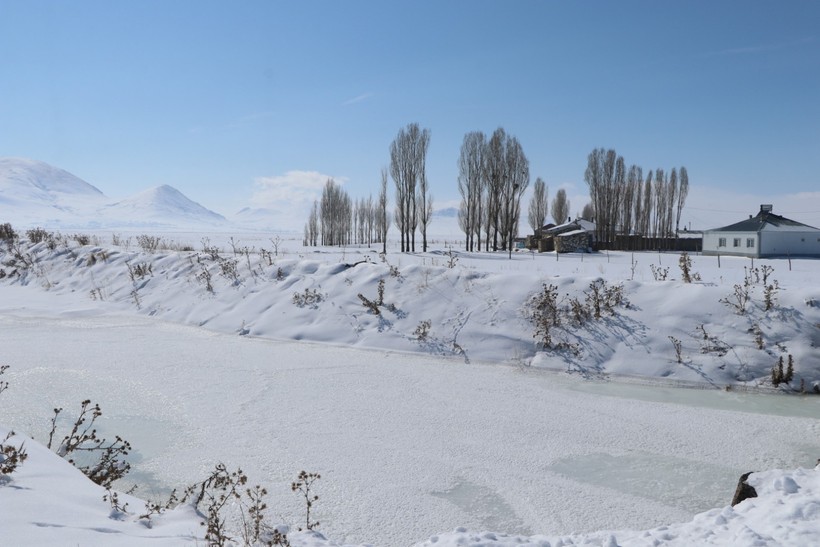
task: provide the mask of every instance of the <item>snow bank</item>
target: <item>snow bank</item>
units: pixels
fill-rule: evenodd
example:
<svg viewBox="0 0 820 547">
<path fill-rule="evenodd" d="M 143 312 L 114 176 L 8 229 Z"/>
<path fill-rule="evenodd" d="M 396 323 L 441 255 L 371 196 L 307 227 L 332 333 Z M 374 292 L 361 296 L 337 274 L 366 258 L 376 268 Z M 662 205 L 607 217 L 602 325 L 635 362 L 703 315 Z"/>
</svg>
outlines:
<svg viewBox="0 0 820 547">
<path fill-rule="evenodd" d="M 5 276 L 0 285 L 22 285 L 57 295 L 80 293 L 88 296 L 88 305 L 257 337 L 319 342 L 447 356 L 468 362 L 512 362 L 594 377 L 646 377 L 683 385 L 692 383 L 721 389 L 727 386 L 771 387 L 771 369 L 781 359 L 794 358 L 794 379 L 779 389 L 812 391 L 820 380 L 820 285 L 820 261 L 795 261 L 794 271 L 786 260 L 752 261 L 723 257 L 721 269 L 714 257 L 692 256 L 693 269 L 702 280 L 684 284 L 677 269 L 678 255 L 616 253 L 563 256 L 516 253 L 511 261 L 498 254 L 433 251 L 425 254 L 390 254 L 383 260 L 371 248 L 311 249 L 290 241 L 275 249 L 263 240 L 232 240 L 232 247 L 202 238 L 202 250 L 196 252 L 142 251 L 135 236 L 118 246 L 104 244 L 102 236 L 98 245 L 79 246 L 69 238 L 52 250 L 44 243 L 23 247 L 31 266 L 22 265 L 5 249 L 0 250 Z M 533 307 L 529 299 L 547 284 L 557 287 L 559 305 L 568 309 L 571 298 L 584 302 L 597 278 L 611 286 L 623 285 L 624 303 L 600 319 L 576 323 L 568 310 L 553 333 L 553 349 L 539 348 L 528 313 Z M 761 268 L 772 268 L 768 282 L 779 282 L 772 309 L 765 309 Z M 735 286 L 742 286 L 748 275 L 750 300 L 741 314 L 734 303 Z M 381 283 L 383 304 L 377 309 L 365 307 L 362 298 L 377 302 Z"/>
</svg>

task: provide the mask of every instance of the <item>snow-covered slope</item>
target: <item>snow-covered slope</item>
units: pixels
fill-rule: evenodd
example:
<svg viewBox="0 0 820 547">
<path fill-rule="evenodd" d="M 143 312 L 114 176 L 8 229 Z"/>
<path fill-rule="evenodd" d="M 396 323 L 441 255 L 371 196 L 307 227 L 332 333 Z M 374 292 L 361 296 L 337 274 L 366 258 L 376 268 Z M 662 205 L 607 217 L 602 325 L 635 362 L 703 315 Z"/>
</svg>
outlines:
<svg viewBox="0 0 820 547">
<path fill-rule="evenodd" d="M 55 203 L 62 197 L 69 196 L 83 196 L 104 197 L 100 190 L 68 172 L 39 161 L 22 158 L 0 158 L 0 199 L 16 199 L 21 201 L 27 199 Z"/>
<path fill-rule="evenodd" d="M 13 223 L 23 226 L 41 225 L 64 226 L 79 223 L 79 219 L 92 219 L 95 215 L 95 210 L 108 200 L 100 190 L 75 176 L 63 170 L 38 161 L 20 158 L 0 158 L 0 221 Z"/>
<path fill-rule="evenodd" d="M 691 382 L 721 389 L 728 385 L 771 387 L 771 369 L 782 357 L 784 369 L 792 355 L 794 378 L 788 388 L 812 391 L 820 381 L 820 288 L 815 283 L 820 261 L 794 261 L 793 271 L 784 260 L 757 261 L 756 274 L 750 273 L 748 259 L 723 257 L 720 269 L 714 257 L 693 257 L 692 269 L 702 280 L 685 284 L 671 267 L 656 264 L 677 262 L 677 255 L 612 253 L 568 256 L 517 254 L 509 261 L 503 253 L 463 253 L 437 250 L 418 255 L 394 254 L 381 261 L 375 249 L 315 250 L 301 259 L 280 245 L 280 255 L 235 240 L 236 251 L 215 245 L 198 253 L 158 252 L 154 254 L 107 246 L 82 248 L 68 238 L 50 249 L 44 242 L 27 248 L 29 267 L 0 248 L 7 276 L 1 283 L 44 287 L 52 293 L 102 291 L 105 299 L 127 310 L 230 333 L 242 329 L 254 336 L 439 354 L 469 361 L 499 362 L 512 361 L 589 376 L 636 376 L 671 382 Z M 533 306 L 530 299 L 547 285 L 553 285 L 561 323 L 551 328 L 551 347 L 540 348 L 530 316 Z M 621 302 L 595 319 L 590 303 L 595 283 L 604 291 L 621 286 Z M 770 310 L 765 307 L 765 288 L 759 274 L 762 267 L 771 268 L 768 283 L 778 282 Z M 737 287 L 749 283 L 748 300 L 742 313 L 737 309 Z M 135 280 L 127 265 L 141 264 L 152 269 Z M 363 299 L 377 302 L 381 283 L 384 303 L 376 309 L 363 306 Z M 573 302 L 587 306 L 582 319 L 573 313 Z M 666 270 L 667 280 L 654 279 L 660 269 Z M 237 250 L 248 246 L 248 255 Z"/>
<path fill-rule="evenodd" d="M 42 162 L 20 158 L 0 158 L 0 222 L 9 222 L 21 228 L 41 226 L 52 229 L 114 229 L 147 228 L 174 230 L 209 229 L 214 231 L 230 225 L 224 217 L 197 204 L 172 187 L 166 185 L 155 187 L 120 201 L 113 201 L 92 185 L 65 171 Z"/>
</svg>

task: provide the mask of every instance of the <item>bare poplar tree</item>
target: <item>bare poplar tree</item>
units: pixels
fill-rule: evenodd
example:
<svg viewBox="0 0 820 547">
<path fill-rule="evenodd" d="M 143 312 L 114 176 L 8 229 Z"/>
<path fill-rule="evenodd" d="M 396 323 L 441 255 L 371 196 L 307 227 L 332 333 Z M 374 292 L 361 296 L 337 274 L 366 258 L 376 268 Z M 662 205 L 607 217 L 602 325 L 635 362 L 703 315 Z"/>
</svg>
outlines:
<svg viewBox="0 0 820 547">
<path fill-rule="evenodd" d="M 355 201 L 354 212 L 355 235 L 354 242 L 357 243 L 362 243 L 365 238 L 366 215 L 365 208 L 365 203 L 363 198 L 360 198 Z"/>
<path fill-rule="evenodd" d="M 372 194 L 370 194 L 367 199 L 365 208 L 366 214 L 366 236 L 368 247 L 376 240 L 375 235 L 376 213 Z"/>
<path fill-rule="evenodd" d="M 528 222 L 533 231 L 536 236 L 540 236 L 541 231 L 546 221 L 548 210 L 548 191 L 545 183 L 539 176 L 534 183 L 533 194 L 531 198 L 528 210 Z"/>
<path fill-rule="evenodd" d="M 506 168 L 506 160 L 505 156 L 507 136 L 503 128 L 499 128 L 494 131 L 485 148 L 484 161 L 484 171 L 487 183 L 487 216 L 486 223 L 487 231 L 486 235 L 488 248 L 491 234 L 492 232 L 492 251 L 498 251 L 498 236 L 501 231 L 502 215 L 502 195 L 504 187 Z"/>
<path fill-rule="evenodd" d="M 400 233 L 401 239 L 401 251 L 405 252 L 406 248 L 405 235 L 406 231 L 405 208 L 398 191 L 396 194 L 396 203 L 393 215 L 393 221 Z"/>
<path fill-rule="evenodd" d="M 318 244 L 319 228 L 319 222 L 318 203 L 316 199 L 314 201 L 308 221 L 305 228 L 305 245 L 315 246 Z"/>
<path fill-rule="evenodd" d="M 590 189 L 590 196 L 595 214 L 596 232 L 599 242 L 612 242 L 614 238 L 620 210 L 620 197 L 625 187 L 625 170 L 623 158 L 611 149 L 607 151 L 601 148 L 592 151 L 588 157 L 588 164 L 585 173 L 585 179 Z"/>
<path fill-rule="evenodd" d="M 476 237 L 478 250 L 481 246 L 481 235 L 484 205 L 484 151 L 486 144 L 486 139 L 484 133 L 476 131 L 465 134 L 458 163 L 459 167 L 458 188 L 463 200 L 460 209 L 460 225 L 466 236 L 465 250 L 473 251 Z M 463 226 L 462 223 L 461 216 L 463 216 Z"/>
<path fill-rule="evenodd" d="M 401 246 L 402 252 L 415 251 L 415 230 L 419 223 L 416 188 L 420 180 L 425 177 L 424 169 L 427 149 L 431 132 L 427 129 L 421 129 L 417 123 L 411 123 L 406 128 L 402 128 L 392 143 L 390 149 L 391 160 L 390 167 L 390 173 L 396 185 L 396 221 L 401 233 Z"/>
<path fill-rule="evenodd" d="M 615 163 L 615 170 L 610 192 L 609 201 L 610 212 L 608 222 L 608 236 L 607 241 L 614 242 L 617 231 L 622 225 L 621 213 L 622 211 L 622 202 L 626 189 L 626 171 L 625 162 L 622 156 L 617 156 Z"/>
<path fill-rule="evenodd" d="M 470 241 L 472 230 L 469 220 L 469 215 L 466 201 L 463 199 L 459 206 L 457 217 L 459 227 L 465 234 L 465 250 L 470 251 Z"/>
<path fill-rule="evenodd" d="M 636 234 L 642 234 L 643 205 L 642 193 L 643 191 L 643 181 L 642 168 L 637 166 L 637 173 L 633 195 L 634 206 L 633 225 L 633 232 Z"/>
<path fill-rule="evenodd" d="M 666 179 L 663 169 L 656 169 L 655 173 L 654 188 L 654 208 L 653 237 L 663 237 L 662 231 L 665 224 L 666 202 Z"/>
<path fill-rule="evenodd" d="M 321 231 L 322 245 L 343 245 L 349 243 L 352 230 L 352 224 L 353 214 L 351 201 L 347 193 L 332 179 L 328 179 L 323 190 L 320 206 Z"/>
<path fill-rule="evenodd" d="M 672 236 L 675 217 L 675 208 L 677 204 L 677 171 L 674 167 L 670 174 L 667 182 L 665 223 L 664 236 L 667 237 Z"/>
<path fill-rule="evenodd" d="M 562 188 L 558 190 L 555 197 L 552 202 L 551 209 L 551 216 L 556 224 L 562 224 L 568 221 L 570 209 L 570 203 L 567 199 L 565 189 Z"/>
<path fill-rule="evenodd" d="M 482 213 L 488 250 L 491 237 L 493 251 L 499 250 L 499 235 L 501 248 L 511 250 L 517 232 L 520 215 L 520 200 L 529 183 L 529 163 L 517 138 L 508 136 L 503 128 L 499 127 L 487 142 L 482 155 L 483 177 L 487 192 L 486 197 L 486 216 Z"/>
<path fill-rule="evenodd" d="M 633 232 L 634 226 L 634 211 L 636 198 L 636 194 L 640 197 L 640 190 L 642 183 L 642 169 L 633 163 L 628 170 L 626 184 L 624 190 L 621 204 L 622 210 L 620 217 L 622 230 L 628 236 Z"/>
<path fill-rule="evenodd" d="M 416 200 L 418 211 L 418 220 L 422 236 L 422 251 L 427 252 L 427 229 L 432 219 L 433 207 L 433 198 L 428 185 L 424 163 L 421 163 L 421 172 L 419 182 L 419 188 Z"/>
<path fill-rule="evenodd" d="M 381 182 L 378 200 L 377 215 L 377 225 L 378 233 L 383 245 L 383 253 L 386 254 L 387 236 L 390 225 L 390 216 L 387 208 L 388 204 L 387 190 L 388 178 L 387 170 L 383 168 L 381 171 Z"/>
<path fill-rule="evenodd" d="M 594 205 L 590 201 L 590 203 L 585 204 L 582 210 L 581 214 L 581 218 L 592 221 L 595 217 Z"/>
<path fill-rule="evenodd" d="M 529 183 L 529 162 L 519 142 L 516 137 L 509 137 L 506 143 L 505 150 L 505 173 L 502 194 L 502 234 L 506 240 L 505 245 L 511 258 L 512 249 L 514 245 L 514 240 L 518 233 L 518 227 L 520 219 L 520 201 Z"/>
<path fill-rule="evenodd" d="M 682 210 L 685 204 L 689 189 L 688 173 L 685 167 L 680 167 L 680 177 L 676 215 L 675 231 L 676 237 L 678 233 Z"/>
<path fill-rule="evenodd" d="M 585 205 L 583 213 L 585 219 L 596 222 L 596 235 L 599 241 L 603 240 L 604 229 L 599 217 L 606 209 L 605 202 L 606 190 L 604 186 L 604 156 L 605 152 L 603 148 L 599 148 L 592 151 L 588 156 L 588 163 L 585 172 L 585 180 L 588 185 L 591 202 L 588 210 Z M 591 212 L 593 216 L 586 216 Z"/>
<path fill-rule="evenodd" d="M 646 237 L 650 236 L 652 212 L 653 210 L 653 197 L 652 193 L 653 185 L 653 172 L 650 168 L 648 171 L 644 186 L 643 197 L 643 210 L 641 228 L 642 234 Z"/>
</svg>

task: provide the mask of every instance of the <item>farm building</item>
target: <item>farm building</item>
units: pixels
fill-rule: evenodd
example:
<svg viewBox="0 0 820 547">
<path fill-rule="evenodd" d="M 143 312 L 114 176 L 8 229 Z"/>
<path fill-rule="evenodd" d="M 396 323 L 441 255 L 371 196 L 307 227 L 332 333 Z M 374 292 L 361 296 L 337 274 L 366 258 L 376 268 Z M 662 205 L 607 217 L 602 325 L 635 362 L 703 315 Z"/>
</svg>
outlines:
<svg viewBox="0 0 820 547">
<path fill-rule="evenodd" d="M 545 227 L 542 230 L 542 235 L 541 244 L 539 248 L 540 251 L 575 252 L 588 252 L 592 246 L 594 241 L 595 223 L 580 218 L 557 226 Z"/>
<path fill-rule="evenodd" d="M 723 227 L 704 231 L 702 251 L 704 255 L 721 255 L 744 256 L 756 258 L 765 257 L 820 257 L 820 229 L 777 215 L 772 212 L 772 205 L 761 205 L 759 213 L 745 220 Z"/>
</svg>

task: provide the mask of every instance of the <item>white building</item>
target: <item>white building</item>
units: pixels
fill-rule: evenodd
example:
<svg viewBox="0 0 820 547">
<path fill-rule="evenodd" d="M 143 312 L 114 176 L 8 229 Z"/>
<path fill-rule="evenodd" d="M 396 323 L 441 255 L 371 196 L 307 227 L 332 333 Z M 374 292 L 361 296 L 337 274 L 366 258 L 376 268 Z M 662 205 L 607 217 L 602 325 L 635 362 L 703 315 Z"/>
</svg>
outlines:
<svg viewBox="0 0 820 547">
<path fill-rule="evenodd" d="M 772 205 L 761 205 L 759 213 L 755 216 L 750 215 L 749 219 L 724 227 L 704 231 L 702 249 L 704 255 L 720 255 L 743 256 L 758 258 L 763 257 L 820 257 L 820 229 L 812 227 L 772 213 Z"/>
</svg>

